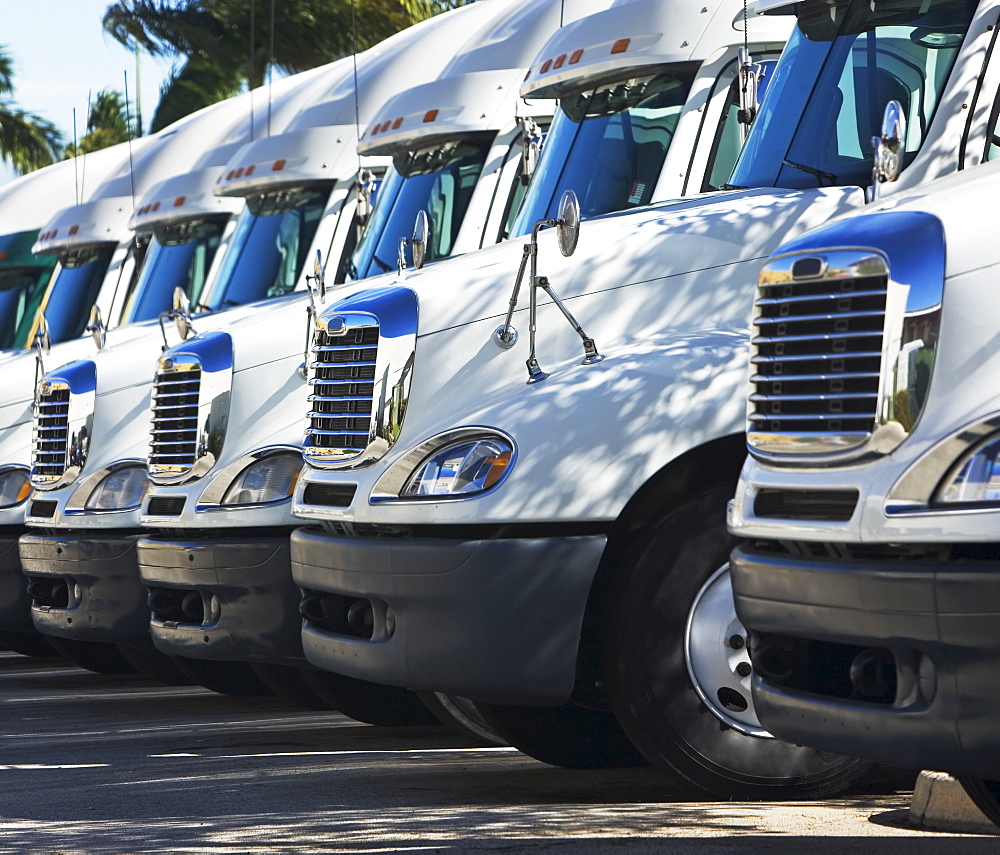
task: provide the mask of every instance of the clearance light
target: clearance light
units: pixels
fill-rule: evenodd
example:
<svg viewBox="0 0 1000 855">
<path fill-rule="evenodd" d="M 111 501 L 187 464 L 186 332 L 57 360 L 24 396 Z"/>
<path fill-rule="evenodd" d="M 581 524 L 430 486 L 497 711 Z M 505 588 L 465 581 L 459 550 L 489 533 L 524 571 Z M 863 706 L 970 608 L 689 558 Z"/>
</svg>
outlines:
<svg viewBox="0 0 1000 855">
<path fill-rule="evenodd" d="M 392 126 L 392 130 L 398 129 L 402 125 L 403 121 L 403 117 L 398 117 L 393 121 Z"/>
<path fill-rule="evenodd" d="M 552 60 L 546 60 L 542 65 L 539 72 L 540 74 L 544 74 L 548 72 L 552 64 Z"/>
<path fill-rule="evenodd" d="M 245 168 L 241 167 L 236 170 L 236 175 L 235 177 L 239 178 L 240 176 L 241 178 L 244 173 L 244 169 Z"/>
<path fill-rule="evenodd" d="M 180 207 L 184 205 L 186 201 L 186 196 L 180 196 L 175 199 L 174 203 L 174 207 Z"/>
<path fill-rule="evenodd" d="M 77 234 L 79 230 L 79 226 L 78 225 L 74 225 L 69 228 L 69 230 L 68 234 L 72 236 L 73 235 Z"/>
<path fill-rule="evenodd" d="M 626 52 L 630 43 L 630 38 L 624 38 L 616 41 L 613 45 L 610 51 L 612 55 Z"/>
<path fill-rule="evenodd" d="M 155 211 L 159 210 L 160 204 L 159 200 L 152 205 L 152 210 Z"/>
<path fill-rule="evenodd" d="M 274 162 L 272 167 L 272 171 L 279 171 L 283 170 L 286 164 L 286 159 L 279 159 Z"/>
<path fill-rule="evenodd" d="M 433 109 L 426 112 L 423 118 L 423 122 L 426 123 L 434 122 L 437 118 L 440 110 Z"/>
<path fill-rule="evenodd" d="M 582 57 L 584 53 L 584 49 L 576 49 L 570 56 L 569 60 L 569 64 L 575 64 L 579 62 Z"/>
<path fill-rule="evenodd" d="M 383 133 L 390 129 L 390 121 L 386 120 L 388 121 L 383 122 L 380 128 L 380 133 Z"/>
<path fill-rule="evenodd" d="M 557 69 L 561 68 L 564 64 L 567 58 L 567 54 L 562 54 L 554 60 L 552 67 L 553 69 Z"/>
<path fill-rule="evenodd" d="M 253 174 L 255 170 L 255 165 L 251 165 L 247 166 L 245 172 L 245 176 L 249 176 Z"/>
</svg>

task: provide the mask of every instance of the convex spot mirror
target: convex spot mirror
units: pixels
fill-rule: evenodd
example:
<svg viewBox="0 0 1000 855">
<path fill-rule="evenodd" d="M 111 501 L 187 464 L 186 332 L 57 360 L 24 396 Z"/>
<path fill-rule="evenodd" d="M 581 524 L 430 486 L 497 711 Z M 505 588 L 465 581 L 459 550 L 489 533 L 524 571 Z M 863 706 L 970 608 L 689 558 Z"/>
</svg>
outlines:
<svg viewBox="0 0 1000 855">
<path fill-rule="evenodd" d="M 557 237 L 559 249 L 563 256 L 568 257 L 573 255 L 577 247 L 580 228 L 580 206 L 576 194 L 571 190 L 566 190 L 561 197 L 558 208 Z"/>
<path fill-rule="evenodd" d="M 906 121 L 902 106 L 898 100 L 892 100 L 887 103 L 883 117 L 880 135 L 875 142 L 876 155 L 875 160 L 876 181 L 880 183 L 896 181 L 902 169 L 903 150 L 906 134 Z"/>
<path fill-rule="evenodd" d="M 106 327 L 103 322 L 103 317 L 98 305 L 94 304 L 91 309 L 89 322 L 86 327 L 86 331 L 90 332 L 98 350 L 104 349 L 106 341 Z"/>
</svg>

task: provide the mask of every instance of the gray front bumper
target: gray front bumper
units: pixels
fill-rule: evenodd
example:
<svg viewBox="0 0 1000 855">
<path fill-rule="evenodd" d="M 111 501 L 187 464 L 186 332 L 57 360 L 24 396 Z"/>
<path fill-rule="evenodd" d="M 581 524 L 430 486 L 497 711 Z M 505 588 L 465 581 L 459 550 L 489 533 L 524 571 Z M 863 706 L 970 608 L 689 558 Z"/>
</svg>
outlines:
<svg viewBox="0 0 1000 855">
<path fill-rule="evenodd" d="M 139 534 L 66 534 L 56 535 L 23 534 L 19 543 L 21 562 L 29 581 L 44 580 L 65 582 L 69 594 L 64 607 L 33 601 L 31 608 L 31 616 L 35 626 L 43 634 L 90 641 L 140 643 L 148 641 L 149 614 L 146 591 L 139 579 L 135 549 Z"/>
<path fill-rule="evenodd" d="M 306 664 L 301 645 L 300 593 L 291 576 L 288 535 L 276 537 L 175 540 L 165 536 L 146 536 L 138 542 L 138 559 L 142 581 L 152 593 L 153 616 L 149 628 L 156 648 L 168 654 L 217 660 L 277 663 L 301 667 Z M 195 599 L 195 615 L 171 614 L 188 594 Z"/>
<path fill-rule="evenodd" d="M 293 575 L 308 600 L 331 613 L 331 621 L 306 621 L 301 634 L 308 661 L 324 669 L 373 682 L 458 694 L 478 700 L 529 705 L 558 705 L 568 700 L 573 690 L 582 621 L 591 586 L 607 541 L 604 535 L 519 539 L 470 540 L 435 538 L 395 539 L 334 537 L 306 527 L 293 532 L 291 543 Z M 352 635 L 339 618 L 353 607 L 369 609 L 374 623 L 370 637 Z"/>
</svg>

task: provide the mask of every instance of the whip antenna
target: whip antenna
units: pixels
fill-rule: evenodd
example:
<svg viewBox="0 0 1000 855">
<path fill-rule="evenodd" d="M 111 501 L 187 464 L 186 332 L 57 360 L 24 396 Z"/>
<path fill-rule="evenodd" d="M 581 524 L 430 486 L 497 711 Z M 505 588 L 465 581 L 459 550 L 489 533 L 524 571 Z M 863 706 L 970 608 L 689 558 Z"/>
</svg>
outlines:
<svg viewBox="0 0 1000 855">
<path fill-rule="evenodd" d="M 129 159 L 129 171 L 132 205 L 134 210 L 135 202 L 134 168 L 131 141 L 132 143 L 132 133 L 127 75 L 127 71 L 124 71 L 124 78 L 126 118 L 126 125 Z"/>
<path fill-rule="evenodd" d="M 79 169 L 79 165 L 77 161 L 79 154 L 77 135 L 77 113 L 75 107 L 72 111 L 73 117 L 73 136 L 74 158 L 75 197 L 75 202 L 78 206 L 80 202 Z"/>
<path fill-rule="evenodd" d="M 250 102 L 250 140 L 254 141 L 254 120 L 253 73 L 255 65 L 254 37 L 255 35 L 255 0 L 250 0 L 249 41 L 248 80 L 248 87 Z"/>
<path fill-rule="evenodd" d="M 267 137 L 271 135 L 272 93 L 273 80 L 274 48 L 275 10 L 275 0 L 271 0 L 270 5 L 269 53 L 268 74 L 268 101 L 267 124 Z"/>
</svg>

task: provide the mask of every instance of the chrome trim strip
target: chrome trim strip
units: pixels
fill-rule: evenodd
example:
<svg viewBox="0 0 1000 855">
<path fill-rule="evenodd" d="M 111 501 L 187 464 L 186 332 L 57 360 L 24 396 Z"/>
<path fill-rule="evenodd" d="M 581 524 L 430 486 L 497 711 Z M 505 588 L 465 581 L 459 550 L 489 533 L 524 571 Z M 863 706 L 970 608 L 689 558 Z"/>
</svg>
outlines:
<svg viewBox="0 0 1000 855">
<path fill-rule="evenodd" d="M 33 487 L 43 491 L 57 489 L 75 481 L 85 466 L 92 434 L 96 395 L 96 366 L 93 361 L 81 360 L 61 367 L 43 377 L 36 386 L 32 433 L 32 463 L 29 478 Z"/>
</svg>

